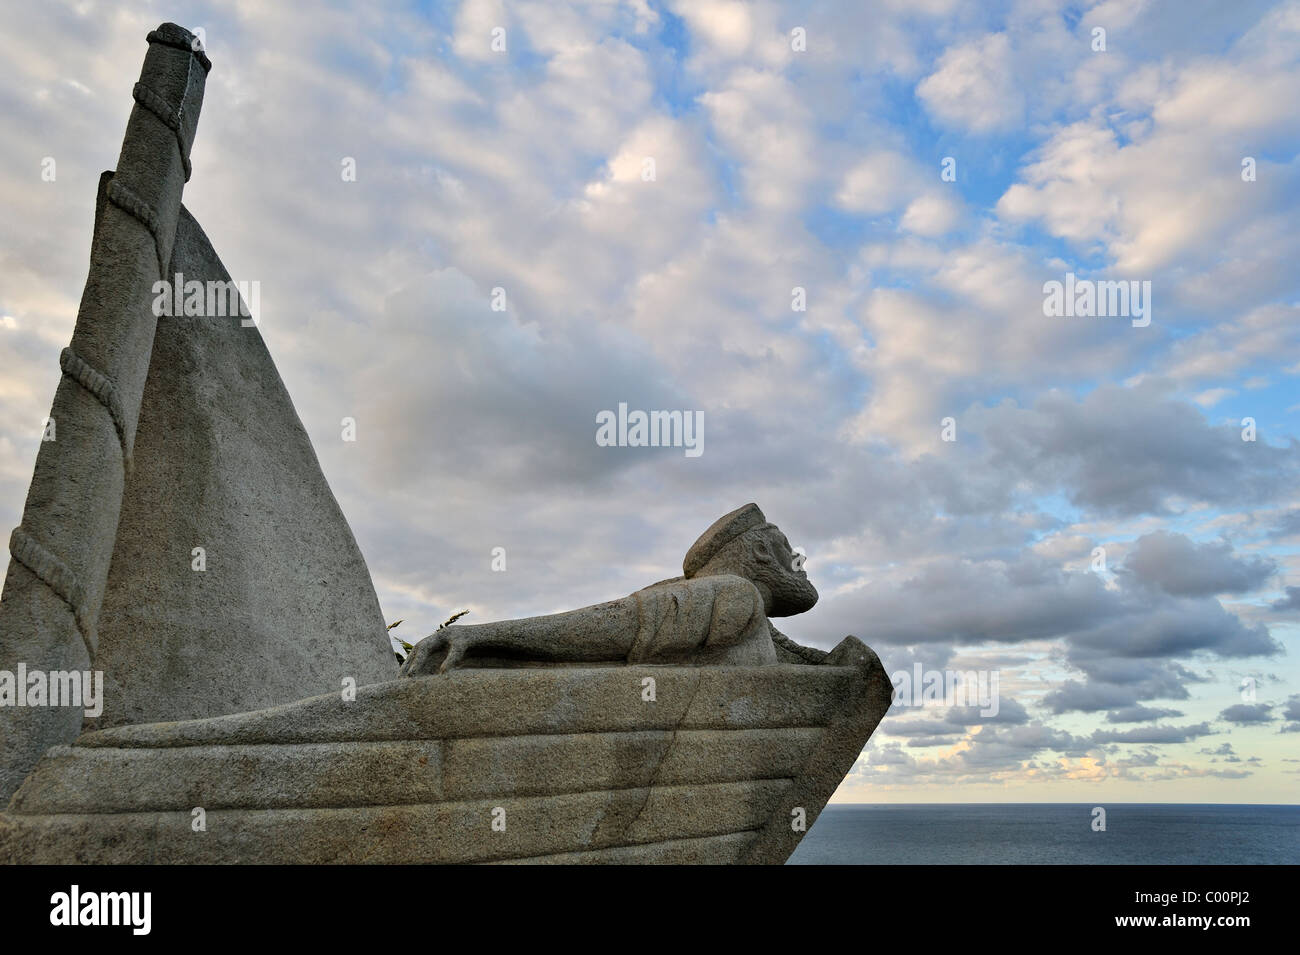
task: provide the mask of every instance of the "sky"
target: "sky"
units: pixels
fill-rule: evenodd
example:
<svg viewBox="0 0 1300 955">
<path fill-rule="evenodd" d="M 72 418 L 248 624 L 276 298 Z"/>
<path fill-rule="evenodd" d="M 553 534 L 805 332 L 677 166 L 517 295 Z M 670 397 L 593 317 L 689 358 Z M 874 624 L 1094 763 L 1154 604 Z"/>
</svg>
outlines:
<svg viewBox="0 0 1300 955">
<path fill-rule="evenodd" d="M 728 0 L 294 3 L 49 3 L 6 6 L 0 61 L 0 523 L 16 526 L 86 274 L 97 177 L 115 164 L 149 30 L 167 19 L 202 32 L 212 61 L 185 199 L 236 280 L 259 283 L 259 325 L 369 565 L 385 615 L 411 643 L 463 608 L 468 623 L 554 612 L 612 599 L 678 572 L 689 545 L 718 516 L 752 500 L 804 551 L 819 605 L 777 625 L 795 640 L 828 649 L 849 633 L 876 649 L 888 672 L 996 674 L 999 706 L 896 703 L 834 797 L 845 802 L 1295 802 L 1300 772 L 1300 442 L 1300 285 L 1294 265 L 1300 252 L 1300 3 L 889 0 L 798 4 Z M 700 414 L 703 450 L 599 445 L 596 415 L 620 407 Z M 1048 314 L 1048 282 L 1138 282 L 1147 315 Z"/>
</svg>

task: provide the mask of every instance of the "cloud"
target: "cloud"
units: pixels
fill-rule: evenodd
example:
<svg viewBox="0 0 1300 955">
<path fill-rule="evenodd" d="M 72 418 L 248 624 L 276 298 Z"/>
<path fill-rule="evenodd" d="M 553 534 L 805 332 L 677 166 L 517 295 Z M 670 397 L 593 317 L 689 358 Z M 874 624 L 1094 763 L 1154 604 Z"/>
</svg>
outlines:
<svg viewBox="0 0 1300 955">
<path fill-rule="evenodd" d="M 1202 407 L 1208 408 L 1237 393 L 1233 389 L 1220 388 L 1216 389 L 1211 389 L 1195 396 L 1193 400 Z"/>
<path fill-rule="evenodd" d="M 1288 586 L 1286 589 L 1286 596 L 1272 602 L 1270 606 L 1274 612 L 1283 612 L 1300 610 L 1300 587 L 1296 586 Z"/>
<path fill-rule="evenodd" d="M 1225 540 L 1197 544 L 1185 535 L 1166 531 L 1158 531 L 1140 537 L 1125 559 L 1122 571 L 1131 575 L 1139 585 L 1157 588 L 1168 594 L 1179 596 L 1208 596 L 1224 593 L 1238 594 L 1258 589 L 1278 570 L 1276 562 L 1266 557 L 1243 558 L 1234 554 L 1232 544 Z"/>
<path fill-rule="evenodd" d="M 1294 509 L 1283 514 L 1278 522 L 1269 532 L 1269 536 L 1274 538 L 1285 537 L 1300 533 L 1300 509 Z"/>
<path fill-rule="evenodd" d="M 908 206 L 900 222 L 900 229 L 929 237 L 941 236 L 951 231 L 960 220 L 960 210 L 956 203 L 941 194 L 931 193 L 913 200 Z"/>
<path fill-rule="evenodd" d="M 839 206 L 849 211 L 866 214 L 880 214 L 898 210 L 920 187 L 919 171 L 916 163 L 898 152 L 881 150 L 870 154 L 855 164 L 844 177 L 835 198 Z"/>
<path fill-rule="evenodd" d="M 453 50 L 458 57 L 468 60 L 488 61 L 501 55 L 492 46 L 493 30 L 504 29 L 509 22 L 503 0 L 463 0 L 456 16 L 456 30 L 453 43 Z M 509 45 L 507 32 L 507 50 Z"/>
<path fill-rule="evenodd" d="M 1160 699 L 1185 700 L 1191 698 L 1186 684 L 1197 682 L 1196 675 L 1179 664 L 1145 660 L 1112 661 L 1103 658 L 1085 662 L 1084 669 L 1088 679 L 1084 681 L 1068 679 L 1044 696 L 1043 703 L 1054 715 L 1072 712 L 1092 713 L 1105 710 L 1126 709 L 1144 701 Z"/>
<path fill-rule="evenodd" d="M 982 781 L 1021 771 L 1027 762 L 1045 751 L 1062 752 L 1076 758 L 1083 758 L 1091 751 L 1088 741 L 1033 721 L 1017 725 L 986 725 L 950 750 L 925 759 L 906 752 L 900 743 L 871 741 L 849 777 L 869 780 L 874 784 L 941 780 L 948 784 Z M 937 749 L 928 737 L 916 737 L 921 745 L 908 741 L 908 749 Z"/>
<path fill-rule="evenodd" d="M 1268 704 L 1253 704 L 1241 703 L 1226 708 L 1219 715 L 1219 719 L 1240 725 L 1248 725 L 1271 722 L 1272 718 L 1271 713 L 1274 707 Z"/>
<path fill-rule="evenodd" d="M 1124 731 L 1106 730 L 1098 729 L 1092 734 L 1091 739 L 1094 743 L 1134 743 L 1150 745 L 1162 745 L 1186 742 L 1211 733 L 1208 723 L 1202 723 L 1183 727 L 1162 725 L 1142 727 Z"/>
<path fill-rule="evenodd" d="M 1132 705 L 1109 711 L 1105 716 L 1108 723 L 1127 723 L 1152 721 L 1164 718 L 1178 718 L 1184 716 L 1183 712 L 1174 709 L 1150 707 L 1139 705 Z"/>
<path fill-rule="evenodd" d="M 1293 357 L 1300 358 L 1300 338 L 1293 333 L 1296 321 L 1300 319 L 1300 306 L 1270 302 L 1171 342 L 1167 352 L 1157 359 L 1156 374 L 1189 387 L 1208 381 L 1221 381 L 1250 372 L 1253 368 L 1276 367 Z M 1203 393 L 1216 398 L 1212 404 L 1225 398 L 1232 389 L 1216 388 Z"/>
<path fill-rule="evenodd" d="M 1029 715 L 1022 704 L 1012 698 L 998 698 L 997 714 L 985 715 L 981 706 L 949 706 L 940 718 L 909 718 L 907 709 L 897 710 L 887 726 L 881 727 L 888 735 L 918 738 L 938 737 L 961 729 L 989 724 L 1022 725 L 1030 721 Z"/>
<path fill-rule="evenodd" d="M 735 57 L 745 52 L 754 39 L 754 24 L 752 15 L 747 5 L 739 0 L 703 0 L 703 2 L 682 4 L 678 6 L 678 12 L 692 29 L 692 33 L 702 42 L 718 53 L 728 57 Z"/>
<path fill-rule="evenodd" d="M 1289 697 L 1284 706 L 1282 714 L 1282 719 L 1289 721 L 1300 721 L 1300 693 Z"/>
<path fill-rule="evenodd" d="M 1077 401 L 1057 391 L 1044 394 L 1028 409 L 1008 403 L 974 412 L 972 423 L 990 447 L 990 463 L 1013 470 L 1045 489 L 1060 489 L 1074 505 L 1103 515 L 1170 514 L 1182 499 L 1223 506 L 1244 505 L 1285 498 L 1300 472 L 1300 444 L 1275 447 L 1263 441 L 1243 441 L 1240 426 L 1210 424 L 1199 412 L 1170 395 L 1162 384 L 1150 380 L 1130 389 L 1106 384 Z"/>
<path fill-rule="evenodd" d="M 1012 47 L 1006 33 L 992 33 L 975 40 L 951 47 L 939 58 L 937 69 L 917 85 L 917 96 L 935 117 L 944 123 L 982 133 L 1008 128 L 1019 121 L 1024 111 L 1023 91 L 1016 84 L 1011 71 Z"/>
<path fill-rule="evenodd" d="M 1282 263 L 1292 256 L 1290 229 L 1277 221 L 1278 210 L 1291 202 L 1299 186 L 1293 164 L 1271 162 L 1273 146 L 1294 142 L 1294 124 L 1284 104 L 1300 92 L 1300 60 L 1296 53 L 1294 18 L 1283 4 L 1235 40 L 1230 49 L 1133 72 L 1117 91 L 1122 102 L 1059 126 L 998 202 L 999 215 L 1010 221 L 1033 222 L 1091 254 L 1099 250 L 1117 275 L 1153 277 L 1162 300 L 1231 302 L 1235 295 L 1237 308 L 1265 301 L 1289 283 Z M 1191 281 L 1161 283 L 1159 272 L 1176 267 L 1182 274 L 1194 263 L 1199 276 Z M 1269 172 L 1249 182 L 1241 175 L 1243 156 L 1251 156 Z M 1269 247 L 1248 263 L 1241 257 L 1267 240 Z"/>
</svg>

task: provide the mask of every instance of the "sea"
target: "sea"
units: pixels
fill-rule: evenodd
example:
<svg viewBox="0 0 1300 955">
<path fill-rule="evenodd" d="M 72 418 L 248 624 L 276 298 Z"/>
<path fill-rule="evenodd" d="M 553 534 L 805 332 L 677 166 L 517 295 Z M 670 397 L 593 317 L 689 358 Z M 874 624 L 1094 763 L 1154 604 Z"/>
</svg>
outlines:
<svg viewBox="0 0 1300 955">
<path fill-rule="evenodd" d="M 1094 830 L 1095 804 L 830 804 L 824 809 L 787 864 L 915 864 L 938 865 L 987 864 L 1157 865 L 1162 864 L 1300 864 L 1300 805 L 1143 804 L 1105 803 L 1104 831 Z"/>
</svg>

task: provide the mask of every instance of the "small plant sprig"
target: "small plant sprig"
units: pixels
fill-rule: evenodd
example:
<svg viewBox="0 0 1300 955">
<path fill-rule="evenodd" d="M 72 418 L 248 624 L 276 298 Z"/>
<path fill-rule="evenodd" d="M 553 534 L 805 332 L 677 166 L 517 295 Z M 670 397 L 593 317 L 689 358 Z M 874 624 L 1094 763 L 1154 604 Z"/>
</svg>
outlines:
<svg viewBox="0 0 1300 955">
<path fill-rule="evenodd" d="M 390 641 L 394 641 L 401 646 L 402 651 L 394 650 L 395 656 L 399 665 L 404 663 L 407 655 L 413 650 L 413 646 L 392 635 L 391 631 L 403 622 L 404 618 L 387 625 L 386 629 L 389 633 Z"/>
<path fill-rule="evenodd" d="M 470 612 L 468 609 L 464 609 L 455 613 L 440 625 L 437 630 L 443 629 L 455 623 L 456 621 Z"/>
<path fill-rule="evenodd" d="M 390 638 L 402 647 L 402 651 L 394 650 L 395 656 L 399 665 L 403 664 L 414 648 L 413 645 L 391 635 L 391 631 L 404 621 L 400 619 L 388 625 L 386 629 L 390 634 Z M 468 614 L 470 610 L 466 609 L 455 613 L 437 627 L 439 631 L 453 624 L 462 617 Z"/>
</svg>

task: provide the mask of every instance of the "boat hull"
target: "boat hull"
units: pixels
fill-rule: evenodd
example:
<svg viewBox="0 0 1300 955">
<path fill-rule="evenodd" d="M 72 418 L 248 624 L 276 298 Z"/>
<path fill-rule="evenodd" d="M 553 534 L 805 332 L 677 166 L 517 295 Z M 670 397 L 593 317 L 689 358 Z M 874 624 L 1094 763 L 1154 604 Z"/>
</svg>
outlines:
<svg viewBox="0 0 1300 955">
<path fill-rule="evenodd" d="M 73 745 L 54 747 L 21 786 L 0 820 L 0 860 L 24 863 L 735 863 L 784 863 L 850 768 L 889 705 L 892 688 L 873 651 L 849 637 L 821 665 L 580 667 L 465 670 L 362 687 L 350 701 L 333 694 L 265 710 L 208 719 L 126 726 L 84 734 Z"/>
</svg>

